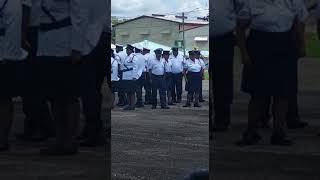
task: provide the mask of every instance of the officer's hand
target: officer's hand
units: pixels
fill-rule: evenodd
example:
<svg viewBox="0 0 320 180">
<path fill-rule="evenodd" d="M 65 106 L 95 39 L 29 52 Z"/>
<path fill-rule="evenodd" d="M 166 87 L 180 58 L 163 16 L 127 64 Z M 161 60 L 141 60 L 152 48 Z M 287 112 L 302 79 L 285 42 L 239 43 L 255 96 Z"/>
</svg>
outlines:
<svg viewBox="0 0 320 180">
<path fill-rule="evenodd" d="M 82 60 L 82 56 L 81 52 L 76 50 L 72 50 L 71 56 L 72 60 L 72 64 L 80 64 Z"/>
<path fill-rule="evenodd" d="M 243 65 L 248 65 L 252 64 L 252 62 L 249 55 L 246 53 L 243 55 L 242 56 L 241 60 Z"/>
</svg>

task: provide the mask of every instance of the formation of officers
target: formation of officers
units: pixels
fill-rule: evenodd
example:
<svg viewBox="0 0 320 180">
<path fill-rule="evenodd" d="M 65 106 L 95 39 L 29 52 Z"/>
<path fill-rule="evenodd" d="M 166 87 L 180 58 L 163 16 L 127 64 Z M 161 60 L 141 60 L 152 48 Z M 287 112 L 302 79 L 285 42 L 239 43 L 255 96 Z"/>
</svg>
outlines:
<svg viewBox="0 0 320 180">
<path fill-rule="evenodd" d="M 189 51 L 189 58 L 185 59 L 183 55 L 180 55 L 177 47 L 173 47 L 171 54 L 169 50 L 164 50 L 160 48 L 154 50 L 154 53 L 150 53 L 150 49 L 137 45 L 134 46 L 129 44 L 126 47 L 126 52 L 122 50 L 124 46 L 116 44 L 116 53 L 112 49 L 111 66 L 112 66 L 111 75 L 113 98 L 115 100 L 115 92 L 118 92 L 119 101 L 118 106 L 126 106 L 123 110 L 133 110 L 137 107 L 144 107 L 145 104 L 152 104 L 152 109 L 156 109 L 157 105 L 157 95 L 159 91 L 160 103 L 161 109 L 169 109 L 168 105 L 175 105 L 175 103 L 181 103 L 183 90 L 183 76 L 186 80 L 186 85 L 185 90 L 188 91 L 186 104 L 183 107 L 190 107 L 193 100 L 194 104 L 194 107 L 200 107 L 199 102 L 203 102 L 202 93 L 202 80 L 204 76 L 205 64 L 200 51 L 196 50 Z M 145 89 L 145 97 L 143 102 L 143 93 L 142 89 Z"/>
<path fill-rule="evenodd" d="M 241 138 L 236 144 L 242 146 L 249 145 L 253 145 L 259 142 L 261 138 L 258 132 L 259 129 L 267 126 L 272 116 L 273 120 L 273 132 L 269 142 L 273 145 L 288 146 L 294 144 L 286 135 L 286 127 L 290 129 L 294 129 L 306 127 L 308 123 L 301 120 L 299 116 L 297 96 L 298 88 L 298 59 L 305 56 L 305 43 L 304 34 L 305 22 L 309 13 L 303 0 L 265 0 L 261 1 L 251 0 L 218 0 L 211 3 L 215 15 L 210 34 L 214 36 L 211 41 L 214 50 L 212 64 L 214 68 L 210 70 L 212 79 L 212 85 L 213 111 L 214 116 L 210 117 L 210 129 L 214 132 L 222 132 L 227 131 L 230 124 L 231 115 L 230 108 L 232 103 L 233 83 L 233 69 L 234 47 L 238 46 L 241 53 L 241 59 L 243 64 L 242 83 L 241 87 L 242 91 L 249 94 L 251 98 L 248 104 L 248 125 Z M 318 13 L 319 15 L 320 6 L 318 5 Z M 272 115 L 269 114 L 271 109 Z"/>
<path fill-rule="evenodd" d="M 103 0 L 86 1 L 78 0 L 0 0 L 0 81 L 1 85 L 0 92 L 0 151 L 8 151 L 10 146 L 8 139 L 11 131 L 11 126 L 14 116 L 13 97 L 22 96 L 23 110 L 25 115 L 24 132 L 16 135 L 18 139 L 28 141 L 42 141 L 54 136 L 56 140 L 52 145 L 39 151 L 46 155 L 69 155 L 77 153 L 79 144 L 85 146 L 94 146 L 107 142 L 100 117 L 102 95 L 100 90 L 105 76 L 108 40 L 110 36 L 110 27 L 107 21 L 108 3 Z M 82 109 L 86 120 L 86 124 L 79 137 L 80 105 L 80 99 L 82 103 Z"/>
</svg>

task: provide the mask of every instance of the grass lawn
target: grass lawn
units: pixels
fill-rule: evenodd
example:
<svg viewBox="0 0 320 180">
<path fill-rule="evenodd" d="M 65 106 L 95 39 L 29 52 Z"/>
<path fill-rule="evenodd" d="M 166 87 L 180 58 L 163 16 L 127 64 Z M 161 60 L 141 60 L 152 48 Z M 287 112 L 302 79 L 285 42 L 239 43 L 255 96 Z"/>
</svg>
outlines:
<svg viewBox="0 0 320 180">
<path fill-rule="evenodd" d="M 320 56 L 320 40 L 318 38 L 316 33 L 313 33 L 309 32 L 311 33 L 306 33 L 306 47 L 307 57 L 312 57 L 319 58 Z"/>
</svg>

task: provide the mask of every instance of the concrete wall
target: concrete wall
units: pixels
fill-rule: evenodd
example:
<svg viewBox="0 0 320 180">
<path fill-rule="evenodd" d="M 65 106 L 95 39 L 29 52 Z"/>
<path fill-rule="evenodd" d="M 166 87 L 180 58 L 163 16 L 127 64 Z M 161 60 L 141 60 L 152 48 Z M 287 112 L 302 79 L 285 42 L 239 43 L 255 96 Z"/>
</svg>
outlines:
<svg viewBox="0 0 320 180">
<path fill-rule="evenodd" d="M 174 22 L 166 21 L 148 17 L 145 17 L 115 26 L 115 43 L 123 44 L 141 42 L 139 41 L 148 40 L 161 44 L 168 46 L 173 46 L 175 41 L 179 39 L 179 24 Z M 140 34 L 143 32 L 149 32 L 149 35 L 144 35 Z M 168 31 L 171 33 L 165 34 L 160 32 L 165 32 L 163 31 Z M 129 35 L 122 35 L 120 34 L 125 34 L 127 33 Z"/>
</svg>

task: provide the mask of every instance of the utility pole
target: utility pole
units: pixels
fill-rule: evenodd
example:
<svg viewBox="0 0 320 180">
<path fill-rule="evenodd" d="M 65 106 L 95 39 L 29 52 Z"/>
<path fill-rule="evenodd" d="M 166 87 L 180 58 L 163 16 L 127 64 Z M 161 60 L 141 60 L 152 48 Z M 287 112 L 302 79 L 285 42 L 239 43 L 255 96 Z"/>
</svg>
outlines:
<svg viewBox="0 0 320 180">
<path fill-rule="evenodd" d="M 184 58 L 185 56 L 185 26 L 184 28 L 185 24 L 184 21 L 185 23 L 184 18 L 185 20 L 184 12 L 182 12 L 182 19 L 183 33 L 183 48 Z"/>
</svg>

